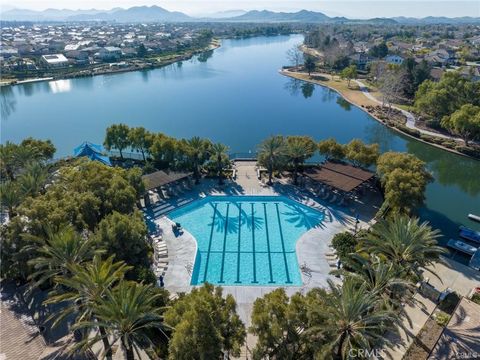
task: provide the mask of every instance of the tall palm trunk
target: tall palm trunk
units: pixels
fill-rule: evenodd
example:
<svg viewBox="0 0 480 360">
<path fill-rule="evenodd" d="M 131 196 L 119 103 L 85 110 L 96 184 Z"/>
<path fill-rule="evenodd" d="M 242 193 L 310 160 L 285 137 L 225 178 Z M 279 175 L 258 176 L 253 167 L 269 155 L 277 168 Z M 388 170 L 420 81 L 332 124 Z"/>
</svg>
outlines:
<svg viewBox="0 0 480 360">
<path fill-rule="evenodd" d="M 129 360 L 135 360 L 134 356 L 134 352 L 132 347 L 131 344 L 126 344 L 124 340 L 122 338 L 122 345 L 124 349 L 126 355 L 126 359 Z"/>
<path fill-rule="evenodd" d="M 101 326 L 99 326 L 99 331 L 101 335 L 104 348 L 105 348 L 105 356 L 107 360 L 112 360 L 112 350 L 110 345 L 108 339 L 105 328 Z"/>
<path fill-rule="evenodd" d="M 294 185 L 298 185 L 298 161 L 294 161 L 294 171 L 293 175 L 294 179 Z"/>
<path fill-rule="evenodd" d="M 146 161 L 145 153 L 143 148 L 141 148 L 142 158 L 143 156 L 143 161 Z"/>
<path fill-rule="evenodd" d="M 199 184 L 200 183 L 199 168 L 198 161 L 197 159 L 194 163 L 194 172 L 195 184 Z"/>
<path fill-rule="evenodd" d="M 271 185 L 272 185 L 273 175 L 273 165 L 271 160 L 269 163 L 269 165 L 268 169 L 269 175 L 268 184 Z"/>
<path fill-rule="evenodd" d="M 218 181 L 219 185 L 221 185 L 223 184 L 222 177 L 222 171 L 221 156 L 218 156 L 217 160 L 218 162 L 217 170 L 218 174 Z"/>
<path fill-rule="evenodd" d="M 336 354 L 338 359 L 342 359 L 342 352 L 343 344 L 345 340 L 346 336 L 346 334 L 347 333 L 343 332 L 340 338 L 338 347 L 337 354 Z"/>
</svg>

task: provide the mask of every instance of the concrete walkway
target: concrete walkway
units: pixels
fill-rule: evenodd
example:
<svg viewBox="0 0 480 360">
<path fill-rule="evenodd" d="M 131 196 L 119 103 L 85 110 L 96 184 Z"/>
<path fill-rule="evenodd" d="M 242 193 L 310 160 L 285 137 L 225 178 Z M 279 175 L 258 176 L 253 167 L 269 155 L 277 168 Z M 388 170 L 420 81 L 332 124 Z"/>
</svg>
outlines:
<svg viewBox="0 0 480 360">
<path fill-rule="evenodd" d="M 384 348 L 383 350 L 386 356 L 382 356 L 386 359 L 395 360 L 401 360 L 428 319 L 436 307 L 436 304 L 418 293 L 414 296 L 415 304 L 413 305 L 405 305 L 405 310 L 407 317 L 402 322 L 402 324 L 398 334 L 394 334 L 392 333 L 387 337 L 394 346 L 391 348 Z"/>
<path fill-rule="evenodd" d="M 391 107 L 398 110 L 405 116 L 407 120 L 406 122 L 406 126 L 411 129 L 416 130 L 423 134 L 440 138 L 446 139 L 450 139 L 458 141 L 462 141 L 462 139 L 430 131 L 420 128 L 416 127 L 416 120 L 415 116 L 411 113 L 405 110 L 395 106 Z M 379 104 L 379 105 L 383 105 L 383 103 L 372 95 L 369 91 L 367 86 L 359 80 L 355 79 L 354 80 L 358 85 L 362 93 L 369 99 Z"/>
</svg>

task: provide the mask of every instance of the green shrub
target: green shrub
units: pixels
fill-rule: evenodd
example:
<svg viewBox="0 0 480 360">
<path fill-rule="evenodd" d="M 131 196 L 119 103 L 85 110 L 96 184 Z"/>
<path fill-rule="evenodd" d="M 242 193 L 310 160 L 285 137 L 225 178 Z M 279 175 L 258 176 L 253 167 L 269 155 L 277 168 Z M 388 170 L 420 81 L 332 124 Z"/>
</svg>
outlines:
<svg viewBox="0 0 480 360">
<path fill-rule="evenodd" d="M 435 119 L 430 119 L 425 121 L 425 125 L 430 128 L 439 130 L 440 128 L 441 130 L 441 126 L 439 121 Z"/>
<path fill-rule="evenodd" d="M 418 130 L 409 128 L 406 126 L 401 124 L 397 124 L 396 127 L 397 128 L 403 132 L 408 134 L 417 138 L 421 137 L 421 133 Z"/>
<path fill-rule="evenodd" d="M 345 232 L 341 233 L 336 233 L 332 240 L 332 245 L 341 261 L 344 262 L 348 261 L 350 254 L 355 252 L 355 248 L 358 242 L 355 236 L 349 232 Z"/>
<path fill-rule="evenodd" d="M 472 301 L 480 305 L 480 293 L 477 293 L 473 294 L 473 295 L 471 299 Z"/>
<path fill-rule="evenodd" d="M 437 324 L 443 327 L 445 327 L 448 323 L 451 317 L 451 316 L 443 312 L 439 312 L 435 317 L 435 320 Z"/>
<path fill-rule="evenodd" d="M 461 146 L 456 146 L 455 149 L 460 152 L 465 154 L 476 158 L 480 158 L 480 148 L 476 147 L 469 147 L 463 146 L 459 145 Z"/>
</svg>

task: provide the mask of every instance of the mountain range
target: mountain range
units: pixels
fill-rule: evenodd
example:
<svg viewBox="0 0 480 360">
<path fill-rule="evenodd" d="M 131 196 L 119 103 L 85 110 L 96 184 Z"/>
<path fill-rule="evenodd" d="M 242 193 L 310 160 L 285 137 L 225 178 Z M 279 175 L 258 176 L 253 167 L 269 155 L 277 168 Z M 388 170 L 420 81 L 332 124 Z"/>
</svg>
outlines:
<svg viewBox="0 0 480 360">
<path fill-rule="evenodd" d="M 65 21 L 69 22 L 90 21 L 101 21 L 125 23 L 130 22 L 189 22 L 200 21 L 245 22 L 292 22 L 315 23 L 358 23 L 393 24 L 399 23 L 406 24 L 443 24 L 448 23 L 452 24 L 471 23 L 480 24 L 480 18 L 468 17 L 455 18 L 439 17 L 428 17 L 420 19 L 403 17 L 389 18 L 376 18 L 363 20 L 340 17 L 330 17 L 320 12 L 304 10 L 296 12 L 277 12 L 266 10 L 254 10 L 250 11 L 234 10 L 221 12 L 202 18 L 189 16 L 181 12 L 169 11 L 161 7 L 155 6 L 137 6 L 126 9 L 116 8 L 109 10 L 100 10 L 94 9 L 84 10 L 50 9 L 40 11 L 21 9 L 13 9 L 1 12 L 1 20 L 8 21 L 30 21 L 34 22 L 47 21 Z"/>
</svg>

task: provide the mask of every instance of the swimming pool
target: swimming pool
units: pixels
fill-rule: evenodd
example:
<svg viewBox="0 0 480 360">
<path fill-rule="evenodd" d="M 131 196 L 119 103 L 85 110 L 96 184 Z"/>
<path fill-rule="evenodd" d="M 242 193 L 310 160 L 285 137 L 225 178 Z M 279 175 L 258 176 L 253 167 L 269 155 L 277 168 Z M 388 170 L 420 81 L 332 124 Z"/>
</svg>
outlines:
<svg viewBox="0 0 480 360">
<path fill-rule="evenodd" d="M 282 196 L 209 196 L 171 212 L 168 216 L 171 220 L 179 223 L 196 238 L 198 248 L 194 267 L 192 273 L 191 285 L 197 285 L 206 282 L 221 285 L 301 285 L 302 281 L 295 250 L 296 242 L 303 233 L 320 224 L 324 218 L 323 213 Z"/>
</svg>

